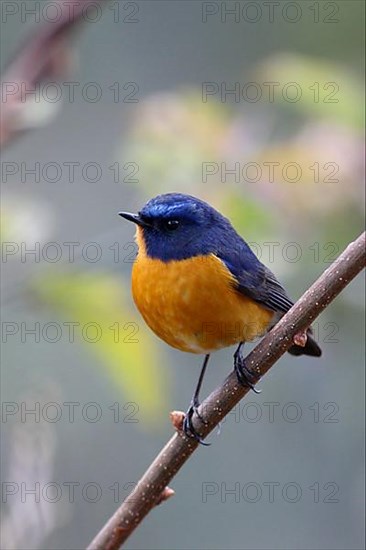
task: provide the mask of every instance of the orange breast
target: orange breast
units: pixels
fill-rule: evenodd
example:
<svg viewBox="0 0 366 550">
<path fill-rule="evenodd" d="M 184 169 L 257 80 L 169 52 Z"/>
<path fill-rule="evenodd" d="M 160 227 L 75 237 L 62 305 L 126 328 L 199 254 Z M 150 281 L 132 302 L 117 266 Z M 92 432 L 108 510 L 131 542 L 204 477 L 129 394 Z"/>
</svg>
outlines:
<svg viewBox="0 0 366 550">
<path fill-rule="evenodd" d="M 198 256 L 187 260 L 165 262 L 150 258 L 146 254 L 139 237 L 139 253 L 132 270 L 132 292 L 135 303 L 149 327 L 162 339 L 170 345 L 183 351 L 195 353 L 205 353 L 243 341 L 249 341 L 264 333 L 272 320 L 273 313 L 263 308 L 252 300 L 238 293 L 234 287 L 234 278 L 223 262 L 215 256 Z"/>
</svg>

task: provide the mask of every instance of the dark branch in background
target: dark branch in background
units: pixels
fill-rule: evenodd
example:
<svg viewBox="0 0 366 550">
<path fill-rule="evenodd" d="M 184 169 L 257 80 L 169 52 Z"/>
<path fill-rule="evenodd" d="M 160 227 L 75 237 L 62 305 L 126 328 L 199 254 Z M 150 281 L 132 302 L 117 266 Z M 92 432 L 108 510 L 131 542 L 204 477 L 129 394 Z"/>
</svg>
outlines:
<svg viewBox="0 0 366 550">
<path fill-rule="evenodd" d="M 351 243 L 338 258 L 303 295 L 291 309 L 254 349 L 246 358 L 246 366 L 252 370 L 257 382 L 293 344 L 293 337 L 308 327 L 321 312 L 351 281 L 365 267 L 365 232 L 355 242 Z M 171 414 L 173 424 L 178 430 L 161 451 L 149 467 L 133 491 L 90 544 L 87 550 L 117 550 L 141 522 L 151 509 L 175 493 L 167 485 L 197 448 L 199 444 L 194 440 L 186 437 L 180 430 L 184 414 L 177 412 Z M 200 433 L 204 436 L 208 435 L 218 424 L 237 404 L 249 390 L 239 385 L 235 374 L 231 373 L 221 386 L 213 391 L 200 407 L 199 411 L 206 423 L 201 422 L 195 414 L 195 425 Z"/>
<path fill-rule="evenodd" d="M 6 93 L 6 97 L 1 100 L 0 143 L 2 147 L 30 127 L 39 126 L 44 118 L 41 112 L 33 113 L 36 106 L 40 110 L 44 107 L 41 102 L 35 106 L 30 98 L 31 93 L 24 93 L 27 91 L 36 90 L 39 85 L 58 80 L 67 73 L 71 65 L 71 50 L 69 40 L 70 31 L 75 29 L 77 23 L 81 22 L 87 9 L 95 9 L 95 0 L 58 0 L 60 16 L 57 21 L 44 23 L 36 26 L 36 30 L 23 45 L 14 59 L 9 65 L 2 79 L 2 88 Z M 108 0 L 99 0 L 104 3 Z"/>
</svg>

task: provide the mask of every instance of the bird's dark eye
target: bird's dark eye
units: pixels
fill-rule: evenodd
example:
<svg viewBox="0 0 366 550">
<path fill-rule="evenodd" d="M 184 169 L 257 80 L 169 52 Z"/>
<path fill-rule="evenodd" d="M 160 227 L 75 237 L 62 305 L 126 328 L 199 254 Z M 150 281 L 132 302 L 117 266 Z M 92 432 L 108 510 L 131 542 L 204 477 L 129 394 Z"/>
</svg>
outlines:
<svg viewBox="0 0 366 550">
<path fill-rule="evenodd" d="M 169 231 L 173 231 L 177 229 L 180 223 L 178 220 L 170 219 L 164 222 L 164 224 L 165 229 L 166 229 Z"/>
</svg>

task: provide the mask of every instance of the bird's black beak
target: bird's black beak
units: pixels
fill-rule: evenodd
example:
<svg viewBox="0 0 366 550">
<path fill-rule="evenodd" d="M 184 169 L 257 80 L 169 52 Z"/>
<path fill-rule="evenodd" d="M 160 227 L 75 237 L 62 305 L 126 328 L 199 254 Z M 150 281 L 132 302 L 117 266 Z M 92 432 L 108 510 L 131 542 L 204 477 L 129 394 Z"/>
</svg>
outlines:
<svg viewBox="0 0 366 550">
<path fill-rule="evenodd" d="M 140 226 L 141 227 L 150 227 L 150 224 L 149 224 L 141 218 L 139 214 L 130 213 L 126 212 L 119 212 L 119 215 L 127 220 L 132 222 Z"/>
</svg>

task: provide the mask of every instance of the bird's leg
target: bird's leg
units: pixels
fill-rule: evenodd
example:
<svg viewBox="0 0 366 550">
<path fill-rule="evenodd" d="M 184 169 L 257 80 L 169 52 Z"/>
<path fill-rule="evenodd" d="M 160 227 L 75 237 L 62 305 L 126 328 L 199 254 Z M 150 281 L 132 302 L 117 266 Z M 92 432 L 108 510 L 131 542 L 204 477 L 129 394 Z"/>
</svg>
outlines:
<svg viewBox="0 0 366 550">
<path fill-rule="evenodd" d="M 185 416 L 183 423 L 183 432 L 189 437 L 196 439 L 199 443 L 207 446 L 208 444 L 203 442 L 202 438 L 201 438 L 193 426 L 192 419 L 194 412 L 202 422 L 205 423 L 203 417 L 199 414 L 198 409 L 200 404 L 199 399 L 199 395 L 203 380 L 206 369 L 210 355 L 207 354 L 204 360 L 199 378 L 190 406 Z"/>
<path fill-rule="evenodd" d="M 239 383 L 244 386 L 249 388 L 258 394 L 261 393 L 259 389 L 258 391 L 254 386 L 255 378 L 250 370 L 246 367 L 245 360 L 241 352 L 244 342 L 241 342 L 236 350 L 234 354 L 234 370 L 236 374 Z"/>
</svg>

